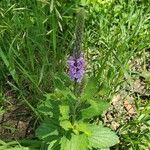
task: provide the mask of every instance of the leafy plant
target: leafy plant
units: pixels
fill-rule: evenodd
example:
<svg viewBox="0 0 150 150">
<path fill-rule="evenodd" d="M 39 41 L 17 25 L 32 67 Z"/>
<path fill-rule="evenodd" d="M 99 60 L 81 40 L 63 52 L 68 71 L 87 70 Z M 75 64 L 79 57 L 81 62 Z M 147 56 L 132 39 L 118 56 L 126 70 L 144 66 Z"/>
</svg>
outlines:
<svg viewBox="0 0 150 150">
<path fill-rule="evenodd" d="M 73 52 L 70 57 L 68 61 L 69 67 L 70 77 L 73 82 L 74 86 L 73 87 L 71 83 L 69 88 L 65 85 L 65 81 L 61 80 L 59 77 L 55 77 L 54 83 L 55 87 L 54 93 L 46 95 L 46 99 L 38 108 L 38 110 L 41 114 L 44 120 L 40 127 L 36 131 L 36 136 L 40 139 L 45 141 L 48 145 L 48 149 L 52 149 L 57 150 L 55 149 L 68 150 L 82 150 L 80 149 L 86 150 L 96 148 L 94 149 L 101 148 L 108 148 L 118 143 L 119 141 L 117 135 L 108 128 L 104 127 L 101 123 L 95 124 L 94 122 L 90 123 L 91 118 L 98 116 L 108 107 L 107 101 L 100 100 L 97 94 L 97 88 L 96 84 L 99 78 L 92 76 L 86 86 L 83 92 L 81 92 L 81 85 L 80 83 L 83 77 L 84 71 L 84 58 L 81 50 L 83 26 L 84 22 L 84 10 L 80 9 L 78 13 L 77 19 L 76 36 Z M 95 80 L 90 80 L 93 78 Z M 111 138 L 111 140 L 108 139 Z"/>
<path fill-rule="evenodd" d="M 70 89 L 65 87 L 63 82 L 59 78 L 59 85 L 56 89 L 54 93 L 50 94 L 46 94 L 46 100 L 39 105 L 38 110 L 42 117 L 43 121 L 36 131 L 36 136 L 47 144 L 49 149 L 73 150 L 77 150 L 84 149 L 84 150 L 96 148 L 108 148 L 118 143 L 119 140 L 116 134 L 108 128 L 104 127 L 101 122 L 97 124 L 93 123 L 90 123 L 91 118 L 98 116 L 108 107 L 108 102 L 96 99 L 92 96 L 93 93 L 84 99 L 83 98 L 83 94 L 81 94 L 81 97 L 76 97 Z M 88 84 L 84 91 L 88 91 L 89 86 Z M 60 87 L 64 87 L 63 91 Z M 58 83 L 58 78 L 57 81 Z"/>
</svg>

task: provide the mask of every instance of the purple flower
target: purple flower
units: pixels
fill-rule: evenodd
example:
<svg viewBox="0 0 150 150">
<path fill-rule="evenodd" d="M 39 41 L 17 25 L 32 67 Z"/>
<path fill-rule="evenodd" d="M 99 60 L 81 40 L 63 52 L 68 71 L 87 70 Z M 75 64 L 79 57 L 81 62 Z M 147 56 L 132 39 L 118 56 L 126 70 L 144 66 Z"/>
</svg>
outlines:
<svg viewBox="0 0 150 150">
<path fill-rule="evenodd" d="M 81 82 L 82 79 L 84 74 L 85 61 L 83 55 L 79 55 L 81 56 L 77 58 L 74 56 L 70 56 L 68 60 L 69 69 L 69 73 L 70 77 L 73 81 Z"/>
</svg>

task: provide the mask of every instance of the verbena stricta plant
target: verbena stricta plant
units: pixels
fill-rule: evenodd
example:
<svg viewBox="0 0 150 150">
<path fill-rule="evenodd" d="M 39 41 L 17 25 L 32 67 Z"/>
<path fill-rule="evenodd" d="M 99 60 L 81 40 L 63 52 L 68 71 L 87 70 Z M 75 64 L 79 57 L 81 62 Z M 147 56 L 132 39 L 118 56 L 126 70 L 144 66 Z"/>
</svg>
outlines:
<svg viewBox="0 0 150 150">
<path fill-rule="evenodd" d="M 104 127 L 101 121 L 97 123 L 91 121 L 92 118 L 97 117 L 102 114 L 102 112 L 108 108 L 108 102 L 98 99 L 96 95 L 96 87 L 97 79 L 92 79 L 90 78 L 84 89 L 82 93 L 77 92 L 80 87 L 80 83 L 84 75 L 85 67 L 85 62 L 83 53 L 81 49 L 82 47 L 82 36 L 84 24 L 84 11 L 85 10 L 81 9 L 77 17 L 76 37 L 73 52 L 68 60 L 69 68 L 69 72 L 72 82 L 67 78 L 68 74 L 65 79 L 61 79 L 55 76 L 55 89 L 54 93 L 46 94 L 46 99 L 43 103 L 38 106 L 38 110 L 42 118 L 43 116 L 43 121 L 39 127 L 36 131 L 36 135 L 40 140 L 44 141 L 47 146 L 47 149 L 56 150 L 79 150 L 108 149 L 119 142 L 119 140 L 116 134 L 108 128 Z M 74 90 L 72 91 L 74 85 Z"/>
</svg>

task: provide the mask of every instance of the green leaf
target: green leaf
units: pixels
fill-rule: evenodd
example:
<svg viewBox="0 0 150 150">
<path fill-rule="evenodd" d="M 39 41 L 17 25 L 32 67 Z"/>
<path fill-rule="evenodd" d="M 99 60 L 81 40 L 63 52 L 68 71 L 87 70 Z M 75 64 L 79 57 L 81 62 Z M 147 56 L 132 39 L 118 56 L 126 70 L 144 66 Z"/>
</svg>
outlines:
<svg viewBox="0 0 150 150">
<path fill-rule="evenodd" d="M 55 145 L 57 142 L 57 140 L 54 140 L 51 142 L 50 143 L 48 146 L 47 150 L 52 150 Z"/>
<path fill-rule="evenodd" d="M 72 129 L 73 127 L 70 121 L 66 120 L 62 121 L 61 120 L 60 125 L 61 127 L 66 130 Z"/>
<path fill-rule="evenodd" d="M 50 12 L 52 12 L 54 8 L 54 0 L 51 0 L 50 7 Z"/>
<path fill-rule="evenodd" d="M 61 140 L 61 150 L 87 150 L 88 148 L 88 140 L 86 135 L 84 134 L 77 135 L 73 134 L 71 135 L 71 139 L 67 138 L 68 137 L 63 137 Z"/>
<path fill-rule="evenodd" d="M 89 124 L 84 122 L 76 122 L 74 125 L 75 129 L 80 132 L 84 132 L 86 135 L 90 135 L 91 133 L 91 131 L 89 129 Z"/>
<path fill-rule="evenodd" d="M 2 49 L 0 47 L 0 57 L 3 61 L 10 73 L 15 81 L 18 83 L 18 80 L 15 68 L 11 65 L 9 60 L 5 54 L 4 53 Z"/>
<path fill-rule="evenodd" d="M 89 143 L 90 147 L 97 148 L 107 148 L 112 146 L 118 143 L 119 143 L 119 139 L 117 135 L 112 131 L 108 128 L 102 126 L 92 125 L 88 127 L 90 128 L 89 129 L 93 132 L 92 133 L 89 137 L 88 140 L 89 138 Z"/>
<path fill-rule="evenodd" d="M 103 96 L 108 95 L 109 91 L 111 90 L 110 87 L 107 82 L 103 82 L 100 87 L 100 89 L 98 93 L 98 95 Z"/>
<path fill-rule="evenodd" d="M 90 102 L 91 106 L 87 108 L 82 110 L 81 112 L 83 120 L 84 119 L 89 119 L 95 116 L 101 115 L 103 112 L 103 111 L 107 109 L 109 105 L 107 102 L 103 101 L 98 101 L 98 102 L 93 100 L 91 101 Z"/>
<path fill-rule="evenodd" d="M 56 122 L 53 120 L 49 121 L 46 121 L 41 124 L 37 129 L 36 131 L 36 135 L 39 139 L 43 139 L 50 138 L 50 136 L 54 136 L 58 135 L 57 127 L 58 128 L 56 125 Z"/>
<path fill-rule="evenodd" d="M 87 85 L 86 86 L 82 95 L 81 94 L 81 99 L 84 100 L 88 100 L 94 97 L 97 92 L 97 78 L 91 77 L 88 81 Z"/>
<path fill-rule="evenodd" d="M 60 113 L 59 110 L 59 103 L 60 105 L 59 101 L 52 99 L 51 100 L 52 96 L 53 95 L 49 96 L 51 95 L 49 94 L 46 95 L 47 99 L 46 100 L 42 102 L 43 103 L 39 105 L 38 108 L 39 113 L 40 113 L 45 116 L 49 116 L 53 117 L 58 118 Z"/>
<path fill-rule="evenodd" d="M 66 86 L 65 86 L 63 81 L 58 77 L 56 77 L 54 78 L 55 88 L 56 88 L 60 90 L 65 90 L 66 88 Z"/>
<path fill-rule="evenodd" d="M 67 105 L 60 105 L 59 108 L 61 116 L 59 117 L 60 123 L 60 125 L 63 129 L 68 130 L 71 128 L 73 128 L 71 122 L 69 120 L 69 112 L 70 114 L 69 106 Z"/>
<path fill-rule="evenodd" d="M 69 112 L 69 106 L 67 105 L 60 105 L 59 108 L 61 116 L 60 119 L 61 120 L 69 119 L 69 114 L 70 110 Z"/>
<path fill-rule="evenodd" d="M 53 115 L 51 111 L 51 108 L 43 105 L 43 107 L 41 104 L 38 110 L 41 114 L 48 115 L 52 116 Z"/>
</svg>

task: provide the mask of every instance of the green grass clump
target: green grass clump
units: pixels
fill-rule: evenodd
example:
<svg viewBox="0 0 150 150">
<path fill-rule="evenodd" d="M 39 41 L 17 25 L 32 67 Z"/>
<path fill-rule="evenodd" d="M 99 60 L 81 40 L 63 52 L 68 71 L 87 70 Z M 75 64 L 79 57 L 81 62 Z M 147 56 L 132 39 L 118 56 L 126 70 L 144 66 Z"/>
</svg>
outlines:
<svg viewBox="0 0 150 150">
<path fill-rule="evenodd" d="M 10 76 L 11 80 L 9 80 L 22 94 L 26 94 L 33 93 L 32 95 L 40 95 L 45 92 L 49 92 L 53 90 L 53 78 L 55 73 L 63 70 L 65 63 L 64 58 L 69 51 L 70 51 L 72 38 L 72 31 L 74 28 L 73 19 L 74 7 L 75 3 L 66 2 L 66 3 L 55 1 L 38 1 L 35 0 L 31 1 L 19 1 L 21 2 L 13 1 L 1 1 L 0 4 L 1 23 L 0 30 L 0 45 L 1 71 L 1 78 L 4 77 Z M 33 96 L 32 101 L 36 101 L 37 98 Z"/>
</svg>

